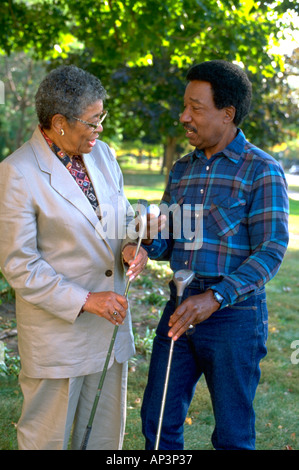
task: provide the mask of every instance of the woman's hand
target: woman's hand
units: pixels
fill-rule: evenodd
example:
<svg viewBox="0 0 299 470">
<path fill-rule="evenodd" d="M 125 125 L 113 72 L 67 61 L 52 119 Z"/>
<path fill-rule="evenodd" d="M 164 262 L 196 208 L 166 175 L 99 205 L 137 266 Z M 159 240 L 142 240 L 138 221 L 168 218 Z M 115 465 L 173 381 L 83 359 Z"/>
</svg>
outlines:
<svg viewBox="0 0 299 470">
<path fill-rule="evenodd" d="M 127 299 L 123 296 L 110 291 L 105 292 L 101 292 L 91 293 L 88 298 L 83 308 L 83 310 L 97 315 L 106 319 L 115 325 L 118 325 L 123 323 L 126 316 L 128 305 Z"/>
<path fill-rule="evenodd" d="M 146 250 L 142 247 L 140 247 L 138 254 L 135 260 L 134 259 L 135 254 L 137 245 L 133 245 L 127 244 L 122 252 L 124 263 L 128 264 L 129 268 L 126 274 L 131 281 L 137 277 L 142 271 L 147 264 L 148 256 Z"/>
</svg>

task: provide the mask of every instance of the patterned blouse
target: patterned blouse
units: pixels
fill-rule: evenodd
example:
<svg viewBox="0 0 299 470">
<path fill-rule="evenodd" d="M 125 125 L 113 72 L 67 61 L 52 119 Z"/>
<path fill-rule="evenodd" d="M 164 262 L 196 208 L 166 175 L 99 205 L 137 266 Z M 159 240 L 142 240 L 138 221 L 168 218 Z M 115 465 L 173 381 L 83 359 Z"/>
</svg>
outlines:
<svg viewBox="0 0 299 470">
<path fill-rule="evenodd" d="M 89 201 L 96 212 L 99 204 L 98 203 L 94 189 L 91 181 L 88 175 L 87 170 L 84 164 L 82 157 L 78 155 L 76 155 L 71 158 L 65 153 L 48 137 L 40 126 L 39 127 L 40 131 L 51 149 L 58 158 L 63 164 L 70 173 Z"/>
</svg>

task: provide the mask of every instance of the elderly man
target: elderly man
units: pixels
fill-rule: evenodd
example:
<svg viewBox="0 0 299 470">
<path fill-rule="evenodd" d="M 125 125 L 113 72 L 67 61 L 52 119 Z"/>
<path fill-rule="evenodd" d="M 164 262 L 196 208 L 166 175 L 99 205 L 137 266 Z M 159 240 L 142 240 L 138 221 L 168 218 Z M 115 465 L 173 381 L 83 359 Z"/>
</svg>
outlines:
<svg viewBox="0 0 299 470">
<path fill-rule="evenodd" d="M 195 272 L 195 279 L 185 291 L 180 307 L 175 307 L 175 286 L 170 282 L 170 297 L 158 326 L 153 348 L 148 381 L 144 396 L 142 410 L 143 429 L 147 449 L 154 448 L 168 356 L 170 339 L 175 343 L 160 441 L 160 449 L 183 449 L 183 429 L 185 418 L 199 378 L 204 374 L 212 400 L 215 422 L 212 442 L 215 449 L 255 449 L 255 420 L 253 401 L 260 376 L 259 362 L 266 355 L 267 313 L 265 285 L 278 271 L 288 244 L 288 199 L 286 181 L 280 165 L 269 155 L 247 141 L 239 126 L 249 110 L 251 99 L 251 83 L 241 68 L 225 61 L 208 61 L 195 66 L 188 72 L 184 101 L 184 110 L 180 119 L 190 143 L 196 149 L 174 163 L 162 201 L 166 207 L 176 207 L 176 216 L 169 210 L 169 237 L 163 236 L 163 230 L 157 238 L 144 240 L 144 246 L 153 260 L 170 260 L 171 270 L 190 269 Z M 177 222 L 182 220 L 182 229 L 187 214 L 196 238 L 190 240 L 177 230 Z M 198 217 L 202 223 L 198 231 Z"/>
</svg>

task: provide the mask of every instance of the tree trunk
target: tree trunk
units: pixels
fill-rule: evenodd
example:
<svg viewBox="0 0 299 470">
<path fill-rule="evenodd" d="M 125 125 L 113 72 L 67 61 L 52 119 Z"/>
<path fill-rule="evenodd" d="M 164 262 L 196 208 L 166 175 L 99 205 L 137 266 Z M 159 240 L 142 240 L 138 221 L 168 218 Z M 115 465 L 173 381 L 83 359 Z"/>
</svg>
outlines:
<svg viewBox="0 0 299 470">
<path fill-rule="evenodd" d="M 169 136 L 167 139 L 166 147 L 165 160 L 165 166 L 166 170 L 165 177 L 165 182 L 167 185 L 169 173 L 172 167 L 174 161 L 176 148 L 177 141 L 177 137 L 173 137 Z"/>
</svg>

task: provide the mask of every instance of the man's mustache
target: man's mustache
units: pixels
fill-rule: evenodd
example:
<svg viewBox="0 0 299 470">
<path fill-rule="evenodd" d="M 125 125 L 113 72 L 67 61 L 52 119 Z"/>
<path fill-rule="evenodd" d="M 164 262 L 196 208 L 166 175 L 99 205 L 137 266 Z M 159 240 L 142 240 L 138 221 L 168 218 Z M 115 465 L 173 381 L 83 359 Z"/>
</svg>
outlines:
<svg viewBox="0 0 299 470">
<path fill-rule="evenodd" d="M 187 124 L 183 124 L 184 129 L 187 130 L 191 131 L 195 133 L 197 133 L 197 130 L 193 127 L 192 126 Z"/>
</svg>

